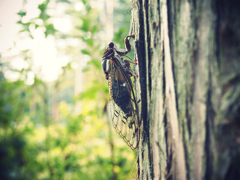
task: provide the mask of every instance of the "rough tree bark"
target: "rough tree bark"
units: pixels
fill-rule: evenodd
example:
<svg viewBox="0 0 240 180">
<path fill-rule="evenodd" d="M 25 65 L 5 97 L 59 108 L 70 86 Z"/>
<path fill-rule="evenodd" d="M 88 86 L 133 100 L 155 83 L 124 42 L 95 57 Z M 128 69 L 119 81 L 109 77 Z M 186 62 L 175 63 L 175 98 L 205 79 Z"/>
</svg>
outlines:
<svg viewBox="0 0 240 180">
<path fill-rule="evenodd" d="M 233 0 L 132 0 L 132 17 L 130 34 L 135 34 L 135 56 L 138 61 L 138 68 L 139 78 L 136 84 L 138 99 L 141 99 L 140 107 L 142 124 L 141 138 L 139 148 L 138 179 L 175 179 L 179 180 L 186 179 L 226 179 L 231 180 L 240 179 L 240 62 L 239 58 L 240 52 L 240 2 Z"/>
</svg>

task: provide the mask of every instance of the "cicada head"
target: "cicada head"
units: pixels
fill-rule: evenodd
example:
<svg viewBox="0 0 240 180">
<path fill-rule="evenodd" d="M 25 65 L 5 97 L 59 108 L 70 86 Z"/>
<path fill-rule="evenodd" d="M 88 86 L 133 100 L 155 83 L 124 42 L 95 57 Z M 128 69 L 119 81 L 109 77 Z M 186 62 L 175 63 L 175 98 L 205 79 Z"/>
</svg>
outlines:
<svg viewBox="0 0 240 180">
<path fill-rule="evenodd" d="M 118 51 L 119 50 L 115 43 L 111 42 L 108 44 L 108 48 L 106 49 L 113 49 L 114 51 Z"/>
<path fill-rule="evenodd" d="M 113 48 L 114 47 L 114 43 L 112 42 L 111 41 L 108 45 L 109 48 Z"/>
</svg>

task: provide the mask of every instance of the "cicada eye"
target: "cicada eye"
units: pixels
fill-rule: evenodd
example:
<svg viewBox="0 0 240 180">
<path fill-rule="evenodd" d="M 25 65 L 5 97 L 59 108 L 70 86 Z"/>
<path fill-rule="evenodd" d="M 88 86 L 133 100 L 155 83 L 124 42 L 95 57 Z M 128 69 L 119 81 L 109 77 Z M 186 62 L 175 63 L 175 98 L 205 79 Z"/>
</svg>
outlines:
<svg viewBox="0 0 240 180">
<path fill-rule="evenodd" d="M 108 45 L 108 47 L 113 48 L 114 47 L 114 43 L 112 42 L 111 41 Z"/>
</svg>

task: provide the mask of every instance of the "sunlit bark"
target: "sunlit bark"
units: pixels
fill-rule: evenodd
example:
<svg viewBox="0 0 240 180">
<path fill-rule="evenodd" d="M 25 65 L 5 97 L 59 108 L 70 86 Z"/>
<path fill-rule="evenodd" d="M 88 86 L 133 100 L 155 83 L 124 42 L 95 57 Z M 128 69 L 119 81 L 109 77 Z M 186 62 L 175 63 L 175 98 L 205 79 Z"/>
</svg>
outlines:
<svg viewBox="0 0 240 180">
<path fill-rule="evenodd" d="M 232 0 L 228 1 L 222 0 L 218 1 L 198 0 L 193 1 L 155 0 L 133 0 L 132 7 L 132 17 L 130 34 L 135 34 L 135 57 L 138 61 L 138 68 L 139 78 L 136 84 L 138 99 L 142 99 L 140 105 L 142 124 L 142 133 L 139 150 L 139 164 L 138 171 L 139 179 L 224 179 L 240 179 L 240 174 L 238 168 L 240 164 L 239 134 L 240 126 L 240 63 L 239 59 L 240 51 L 239 47 L 240 41 L 240 3 Z"/>
</svg>

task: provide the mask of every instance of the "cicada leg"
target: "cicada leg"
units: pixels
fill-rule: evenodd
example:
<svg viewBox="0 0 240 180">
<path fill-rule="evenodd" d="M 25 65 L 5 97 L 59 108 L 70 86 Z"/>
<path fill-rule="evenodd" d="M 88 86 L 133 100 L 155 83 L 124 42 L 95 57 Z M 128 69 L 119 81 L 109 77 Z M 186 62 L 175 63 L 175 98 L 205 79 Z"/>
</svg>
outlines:
<svg viewBox="0 0 240 180">
<path fill-rule="evenodd" d="M 132 36 L 132 38 L 136 37 L 134 35 L 130 35 L 128 36 L 124 39 L 125 43 L 125 49 L 116 49 L 116 51 L 120 56 L 124 56 L 131 51 L 131 46 L 129 40 Z"/>
<path fill-rule="evenodd" d="M 131 50 L 131 46 L 129 40 L 130 38 L 134 38 L 136 36 L 134 35 L 128 35 L 125 39 L 125 47 L 127 52 L 130 52 Z"/>
<path fill-rule="evenodd" d="M 128 126 L 131 130 L 132 128 L 133 123 L 134 125 L 134 118 L 133 118 L 129 121 Z"/>
<path fill-rule="evenodd" d="M 126 57 L 130 59 L 131 60 L 126 60 L 126 59 L 122 61 L 130 63 L 137 65 L 137 60 L 133 61 L 135 62 L 131 61 L 132 59 L 127 56 L 124 57 Z"/>
<path fill-rule="evenodd" d="M 123 60 L 124 64 L 124 66 L 123 66 L 125 70 L 129 77 L 136 76 L 134 77 L 138 78 L 138 75 L 137 75 L 132 71 L 130 66 L 130 62 L 133 63 L 133 62 L 127 60 Z"/>
</svg>

